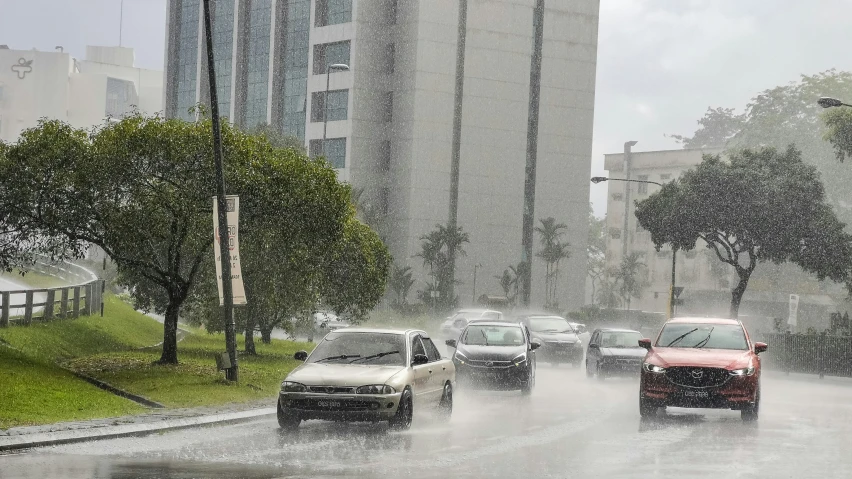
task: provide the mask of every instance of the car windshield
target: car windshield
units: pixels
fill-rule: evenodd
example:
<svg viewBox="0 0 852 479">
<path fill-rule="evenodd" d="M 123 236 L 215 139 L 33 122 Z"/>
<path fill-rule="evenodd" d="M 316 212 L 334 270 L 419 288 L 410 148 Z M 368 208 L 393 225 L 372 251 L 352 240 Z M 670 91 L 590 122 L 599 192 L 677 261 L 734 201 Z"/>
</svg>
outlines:
<svg viewBox="0 0 852 479">
<path fill-rule="evenodd" d="M 320 342 L 311 354 L 307 361 L 308 363 L 339 364 L 384 365 L 405 366 L 405 338 L 403 334 L 380 333 L 362 333 L 348 332 L 346 333 L 330 333 Z"/>
<path fill-rule="evenodd" d="M 714 349 L 747 350 L 748 344 L 742 327 L 738 325 L 720 324 L 672 323 L 665 325 L 655 346 L 664 347 L 695 348 Z"/>
<path fill-rule="evenodd" d="M 473 345 L 502 346 L 518 346 L 524 344 L 523 334 L 520 327 L 511 325 L 503 326 L 482 325 L 472 324 L 466 330 L 461 340 L 462 344 Z"/>
<path fill-rule="evenodd" d="M 622 331 L 618 332 L 602 332 L 601 335 L 600 347 L 607 348 L 638 348 L 638 342 L 642 337 L 641 333 L 629 331 Z"/>
<path fill-rule="evenodd" d="M 533 317 L 529 319 L 529 325 L 531 331 L 538 332 L 567 333 L 575 332 L 575 331 L 566 319 L 558 317 Z"/>
</svg>

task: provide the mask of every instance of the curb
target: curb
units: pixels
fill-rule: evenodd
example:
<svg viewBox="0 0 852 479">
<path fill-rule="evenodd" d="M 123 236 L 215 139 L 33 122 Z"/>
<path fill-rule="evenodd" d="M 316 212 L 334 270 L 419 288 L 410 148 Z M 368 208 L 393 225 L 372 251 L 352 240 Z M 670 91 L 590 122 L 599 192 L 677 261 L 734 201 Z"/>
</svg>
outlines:
<svg viewBox="0 0 852 479">
<path fill-rule="evenodd" d="M 100 427 L 87 430 L 73 430 L 0 437 L 0 452 L 5 452 L 40 447 L 128 437 L 140 437 L 160 432 L 208 426 L 231 424 L 250 421 L 277 415 L 275 407 L 238 412 L 178 419 L 166 421 L 162 423 L 149 423 Z"/>
</svg>

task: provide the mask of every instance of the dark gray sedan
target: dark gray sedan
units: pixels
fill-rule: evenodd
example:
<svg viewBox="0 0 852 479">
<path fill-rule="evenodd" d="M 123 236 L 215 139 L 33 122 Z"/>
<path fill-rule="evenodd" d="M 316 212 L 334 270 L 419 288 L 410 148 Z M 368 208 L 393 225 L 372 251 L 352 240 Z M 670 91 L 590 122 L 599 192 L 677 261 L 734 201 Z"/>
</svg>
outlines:
<svg viewBox="0 0 852 479">
<path fill-rule="evenodd" d="M 638 341 L 643 338 L 640 332 L 626 329 L 604 328 L 599 328 L 592 333 L 587 350 L 585 363 L 587 377 L 597 376 L 601 380 L 609 376 L 620 375 L 634 375 L 638 377 L 643 359 L 647 353 L 645 349 L 639 346 Z"/>
</svg>

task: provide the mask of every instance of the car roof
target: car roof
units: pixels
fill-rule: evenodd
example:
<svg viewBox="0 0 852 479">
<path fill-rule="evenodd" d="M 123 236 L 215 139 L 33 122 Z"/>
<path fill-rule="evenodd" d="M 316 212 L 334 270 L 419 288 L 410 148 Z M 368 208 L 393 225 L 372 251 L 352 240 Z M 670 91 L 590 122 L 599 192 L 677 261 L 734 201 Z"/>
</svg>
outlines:
<svg viewBox="0 0 852 479">
<path fill-rule="evenodd" d="M 334 333 L 339 333 L 343 332 L 348 333 L 375 333 L 396 334 L 403 335 L 412 332 L 416 332 L 423 333 L 423 331 L 415 329 L 391 328 L 375 328 L 353 327 L 348 327 L 335 330 Z"/>
<path fill-rule="evenodd" d="M 475 324 L 478 326 L 486 325 L 484 326 L 513 326 L 520 327 L 520 324 L 516 322 L 506 321 L 497 321 L 489 320 L 487 321 L 473 321 L 468 324 Z"/>
<path fill-rule="evenodd" d="M 598 328 L 597 331 L 604 332 L 626 332 L 637 333 L 642 334 L 638 331 L 624 328 Z"/>
<path fill-rule="evenodd" d="M 740 325 L 741 323 L 736 319 L 712 317 L 680 317 L 671 319 L 666 323 L 687 324 L 719 324 Z"/>
</svg>

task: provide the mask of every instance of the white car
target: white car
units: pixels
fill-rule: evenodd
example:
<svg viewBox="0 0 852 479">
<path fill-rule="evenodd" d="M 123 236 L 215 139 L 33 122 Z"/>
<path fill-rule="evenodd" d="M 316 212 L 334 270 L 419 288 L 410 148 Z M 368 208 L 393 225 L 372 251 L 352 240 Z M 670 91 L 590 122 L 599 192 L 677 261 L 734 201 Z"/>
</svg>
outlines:
<svg viewBox="0 0 852 479">
<path fill-rule="evenodd" d="M 486 309 L 460 309 L 453 315 L 447 318 L 442 324 L 440 328 L 441 335 L 449 339 L 457 339 L 468 324 L 470 322 L 475 320 L 494 321 L 503 321 L 504 317 L 503 313 L 499 311 Z"/>
<path fill-rule="evenodd" d="M 311 315 L 311 319 L 305 318 L 306 319 L 292 318 L 294 325 L 294 330 L 297 335 L 303 335 L 307 337 L 308 341 L 313 342 L 315 338 L 324 336 L 329 332 L 348 327 L 351 324 L 333 313 L 328 311 L 317 311 Z"/>
<path fill-rule="evenodd" d="M 576 332 L 578 337 L 583 344 L 588 344 L 590 339 L 591 333 L 589 333 L 587 328 L 585 324 L 573 322 L 568 322 Z"/>
</svg>

